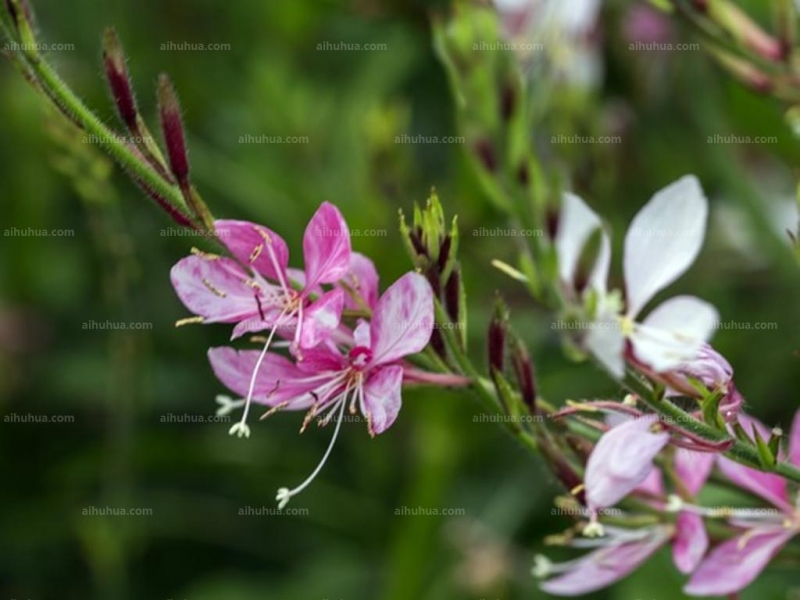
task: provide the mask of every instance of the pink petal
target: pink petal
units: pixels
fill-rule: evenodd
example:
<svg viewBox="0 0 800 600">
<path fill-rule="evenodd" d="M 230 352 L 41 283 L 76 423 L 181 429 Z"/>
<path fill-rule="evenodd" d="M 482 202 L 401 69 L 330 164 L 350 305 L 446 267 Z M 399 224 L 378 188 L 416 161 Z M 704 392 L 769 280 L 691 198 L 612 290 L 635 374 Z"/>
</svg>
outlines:
<svg viewBox="0 0 800 600">
<path fill-rule="evenodd" d="M 303 350 L 302 355 L 302 359 L 298 359 L 297 365 L 299 369 L 307 373 L 321 373 L 329 371 L 340 371 L 347 366 L 347 360 L 337 351 L 322 344 L 313 349 Z"/>
<path fill-rule="evenodd" d="M 794 536 L 795 532 L 790 530 L 765 530 L 761 532 L 751 530 L 742 535 L 730 539 L 715 548 L 695 572 L 683 590 L 688 594 L 698 596 L 719 596 L 737 593 L 753 582 L 771 560 L 790 539 Z"/>
<path fill-rule="evenodd" d="M 540 585 L 541 589 L 550 594 L 566 596 L 574 596 L 586 594 L 606 587 L 625 577 L 635 570 L 658 550 L 667 539 L 662 535 L 654 535 L 644 540 L 608 547 L 593 551 L 576 562 L 576 567 L 563 575 L 549 580 Z"/>
<path fill-rule="evenodd" d="M 687 574 L 692 572 L 704 557 L 709 545 L 709 540 L 701 516 L 687 511 L 682 511 L 677 515 L 676 526 L 676 532 L 673 542 L 673 559 L 676 566 L 682 573 Z"/>
<path fill-rule="evenodd" d="M 405 356 L 419 352 L 425 348 L 433 331 L 434 317 L 433 293 L 428 282 L 421 274 L 410 272 L 403 276 L 387 289 L 378 301 L 374 311 L 371 327 L 371 338 L 373 355 L 372 364 L 385 364 L 399 359 Z"/>
<path fill-rule="evenodd" d="M 219 220 L 214 222 L 219 239 L 242 264 L 249 266 L 265 277 L 275 280 L 285 276 L 289 258 L 289 252 L 288 247 L 283 239 L 273 231 L 261 225 L 246 221 L 228 220 Z M 275 258 L 274 263 L 270 255 L 270 247 Z"/>
<path fill-rule="evenodd" d="M 685 176 L 656 193 L 634 218 L 626 234 L 623 263 L 626 286 L 627 314 L 632 317 L 638 314 L 648 301 L 658 292 L 674 281 L 689 268 L 698 255 L 704 239 L 708 212 L 708 203 L 697 179 L 693 176 Z"/>
<path fill-rule="evenodd" d="M 793 422 L 790 434 L 789 451 L 789 460 L 794 465 L 800 467 L 800 410 L 796 412 Z"/>
<path fill-rule="evenodd" d="M 677 448 L 675 455 L 674 466 L 676 473 L 686 489 L 693 496 L 697 495 L 706 482 L 713 468 L 716 455 L 712 453 L 697 452 L 681 448 Z"/>
<path fill-rule="evenodd" d="M 725 476 L 738 486 L 766 500 L 787 513 L 793 510 L 789 500 L 786 483 L 784 479 L 777 475 L 763 472 L 742 465 L 718 454 L 717 459 L 717 466 Z"/>
<path fill-rule="evenodd" d="M 301 348 L 313 348 L 326 339 L 339 326 L 345 299 L 345 293 L 340 288 L 326 293 L 313 302 L 309 307 L 304 310 L 299 343 Z"/>
<path fill-rule="evenodd" d="M 356 347 L 371 348 L 371 341 L 370 322 L 363 320 L 359 320 L 357 325 L 353 333 L 354 342 Z"/>
<path fill-rule="evenodd" d="M 403 368 L 397 365 L 384 367 L 373 369 L 364 386 L 362 411 L 368 420 L 370 436 L 382 433 L 392 425 L 400 410 L 402 402 L 401 396 L 403 373 Z"/>
<path fill-rule="evenodd" d="M 204 317 L 205 322 L 218 322 L 227 323 L 236 322 L 258 314 L 258 306 L 255 299 L 256 291 L 245 284 L 246 275 L 233 260 L 221 257 L 212 260 L 195 256 L 189 256 L 179 261 L 172 269 L 170 275 L 172 284 L 177 294 L 186 307 L 195 314 Z"/>
<path fill-rule="evenodd" d="M 669 436 L 666 432 L 652 433 L 649 428 L 657 421 L 653 415 L 630 420 L 612 429 L 603 435 L 595 446 L 588 460 L 585 475 L 586 498 L 588 507 L 594 510 L 611 506 L 626 496 L 645 480 L 653 468 L 652 462 L 654 458 L 669 441 Z"/>
<path fill-rule="evenodd" d="M 350 288 L 357 292 L 365 302 L 368 308 L 373 309 L 377 303 L 379 288 L 379 277 L 374 264 L 370 259 L 359 253 L 353 252 L 351 256 L 350 267 L 349 272 L 343 280 Z M 364 307 L 347 293 L 346 298 L 346 308 L 357 310 Z"/>
<path fill-rule="evenodd" d="M 299 398 L 319 384 L 320 382 L 309 383 L 300 380 L 308 378 L 308 374 L 301 371 L 289 360 L 283 356 L 272 353 L 267 353 L 260 366 L 254 389 L 253 401 L 270 406 L 275 406 L 283 402 L 291 401 Z M 218 379 L 229 389 L 243 397 L 247 395 L 255 366 L 260 355 L 260 351 L 256 350 L 238 351 L 229 347 L 218 347 L 209 349 L 208 355 L 213 370 Z M 291 403 L 286 409 L 295 410 L 309 407 L 313 402 L 312 398 L 306 397 Z"/>
<path fill-rule="evenodd" d="M 321 205 L 308 224 L 303 239 L 303 247 L 307 288 L 314 288 L 320 284 L 329 283 L 334 283 L 346 276 L 350 268 L 351 248 L 349 230 L 343 217 L 337 208 L 330 203 L 326 202 Z"/>
<path fill-rule="evenodd" d="M 659 373 L 674 369 L 685 363 L 689 363 L 697 359 L 701 352 L 705 341 L 713 334 L 719 319 L 716 309 L 708 303 L 690 296 L 677 296 L 663 303 L 650 313 L 641 325 L 637 325 L 631 337 L 635 358 Z"/>
</svg>

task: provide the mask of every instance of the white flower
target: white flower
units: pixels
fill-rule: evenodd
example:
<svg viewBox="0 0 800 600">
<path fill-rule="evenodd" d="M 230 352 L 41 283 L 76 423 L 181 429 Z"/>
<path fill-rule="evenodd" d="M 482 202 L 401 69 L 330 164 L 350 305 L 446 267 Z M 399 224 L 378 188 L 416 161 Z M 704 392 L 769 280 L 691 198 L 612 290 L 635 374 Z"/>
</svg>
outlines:
<svg viewBox="0 0 800 600">
<path fill-rule="evenodd" d="M 610 242 L 599 218 L 580 198 L 572 194 L 564 194 L 558 232 L 555 242 L 561 279 L 571 293 L 575 293 L 575 273 L 580 255 L 590 235 L 600 227 L 602 234 L 601 248 L 587 282 L 587 290 L 594 292 L 597 302 L 583 345 L 617 378 L 624 374 L 626 340 L 630 342 L 634 358 L 656 372 L 664 372 L 695 359 L 703 343 L 708 340 L 716 327 L 719 319 L 716 309 L 706 302 L 691 296 L 678 296 L 664 302 L 652 311 L 639 323 L 636 319 L 651 299 L 685 272 L 697 257 L 704 239 L 708 214 L 708 203 L 695 176 L 685 176 L 654 195 L 634 218 L 627 232 L 624 245 L 623 268 L 625 284 L 625 310 L 614 296 L 605 290 L 610 260 Z"/>
</svg>

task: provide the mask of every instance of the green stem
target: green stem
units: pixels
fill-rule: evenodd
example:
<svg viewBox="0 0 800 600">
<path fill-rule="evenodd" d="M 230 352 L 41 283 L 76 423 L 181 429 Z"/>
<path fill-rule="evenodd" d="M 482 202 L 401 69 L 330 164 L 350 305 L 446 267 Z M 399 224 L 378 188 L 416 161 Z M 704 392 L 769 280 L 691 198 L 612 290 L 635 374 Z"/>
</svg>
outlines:
<svg viewBox="0 0 800 600">
<path fill-rule="evenodd" d="M 680 427 L 712 442 L 722 442 L 734 439 L 725 432 L 716 429 L 704 423 L 666 399 L 655 400 L 652 395 L 652 391 L 634 377 L 629 375 L 624 381 L 624 385 L 639 396 L 649 406 L 657 413 L 680 425 Z M 753 447 L 739 440 L 735 440 L 731 448 L 723 453 L 726 457 L 756 470 L 763 471 L 760 465 L 758 451 Z M 780 462 L 774 466 L 773 472 L 793 481 L 800 482 L 800 469 L 788 463 Z"/>
<path fill-rule="evenodd" d="M 97 138 L 101 146 L 125 169 L 134 177 L 167 201 L 171 206 L 190 221 L 189 213 L 180 190 L 168 182 L 153 168 L 140 157 L 135 152 L 128 144 L 121 140 L 119 135 L 104 124 L 76 95 L 61 79 L 52 67 L 38 55 L 21 55 L 32 74 L 36 76 L 38 84 L 51 100 L 71 119 L 82 129 Z"/>
</svg>

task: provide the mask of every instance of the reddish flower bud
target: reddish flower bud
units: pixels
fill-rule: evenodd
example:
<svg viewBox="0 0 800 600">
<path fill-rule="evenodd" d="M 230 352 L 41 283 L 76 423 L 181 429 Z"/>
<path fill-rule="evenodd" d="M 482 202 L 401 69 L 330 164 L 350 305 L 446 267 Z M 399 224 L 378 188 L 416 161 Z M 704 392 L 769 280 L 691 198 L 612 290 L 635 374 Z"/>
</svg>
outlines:
<svg viewBox="0 0 800 600">
<path fill-rule="evenodd" d="M 528 407 L 533 413 L 536 409 L 536 391 L 535 376 L 532 361 L 525 345 L 518 339 L 512 350 L 511 359 L 520 392 L 523 400 Z"/>
<path fill-rule="evenodd" d="M 495 172 L 497 168 L 497 161 L 494 149 L 491 142 L 485 139 L 477 142 L 474 146 L 474 150 L 478 158 L 485 168 L 490 172 Z"/>
<path fill-rule="evenodd" d="M 179 102 L 173 86 L 167 74 L 161 74 L 159 78 L 158 91 L 158 100 L 163 134 L 168 153 L 171 169 L 180 186 L 184 189 L 188 187 L 189 166 Z"/>
<path fill-rule="evenodd" d="M 505 309 L 499 302 L 495 314 L 490 322 L 487 335 L 488 345 L 488 360 L 491 372 L 503 372 L 505 361 L 505 347 L 507 328 Z"/>
<path fill-rule="evenodd" d="M 107 28 L 104 33 L 103 42 L 103 59 L 105 72 L 120 118 L 130 131 L 137 130 L 137 117 L 138 111 L 129 76 L 125 62 L 125 58 L 116 32 L 111 28 Z"/>
<path fill-rule="evenodd" d="M 453 322 L 459 323 L 462 315 L 460 314 L 461 302 L 461 282 L 460 267 L 456 265 L 445 285 L 445 307 Z"/>
</svg>

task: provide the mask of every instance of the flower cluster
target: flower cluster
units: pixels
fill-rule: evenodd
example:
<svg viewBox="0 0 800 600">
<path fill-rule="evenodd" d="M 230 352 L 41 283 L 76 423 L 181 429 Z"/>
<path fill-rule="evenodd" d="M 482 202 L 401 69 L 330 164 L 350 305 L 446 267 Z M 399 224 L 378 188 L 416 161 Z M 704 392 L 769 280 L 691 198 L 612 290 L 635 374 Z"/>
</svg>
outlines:
<svg viewBox="0 0 800 600">
<path fill-rule="evenodd" d="M 337 207 L 324 202 L 309 222 L 303 238 L 304 270 L 290 268 L 288 245 L 275 231 L 251 222 L 215 220 L 217 236 L 231 254 L 231 258 L 198 252 L 179 261 L 172 269 L 171 280 L 180 300 L 197 316 L 178 322 L 233 323 L 232 340 L 249 333 L 268 331 L 261 351 L 223 347 L 209 349 L 209 360 L 219 380 L 243 399 L 235 401 L 222 397 L 224 413 L 243 405 L 242 419 L 231 428 L 230 433 L 249 437 L 248 414 L 252 403 L 268 406 L 267 415 L 279 410 L 307 411 L 301 431 L 314 419 L 324 425 L 336 418 L 334 436 L 322 462 L 307 481 L 291 491 L 283 487 L 277 496 L 281 506 L 307 486 L 321 468 L 333 446 L 346 409 L 363 414 L 371 436 L 382 433 L 394 423 L 400 409 L 402 381 L 410 376 L 405 357 L 422 351 L 433 334 L 433 293 L 425 277 L 413 272 L 403 275 L 379 297 L 378 275 L 371 260 L 351 250 L 349 230 Z M 356 317 L 352 327 L 344 320 L 345 312 Z M 285 347 L 286 354 L 274 351 Z"/>
</svg>

